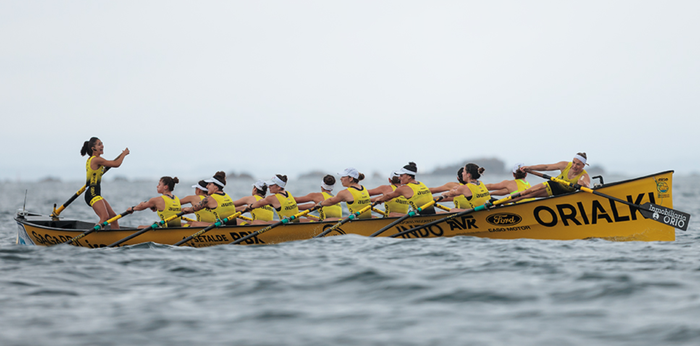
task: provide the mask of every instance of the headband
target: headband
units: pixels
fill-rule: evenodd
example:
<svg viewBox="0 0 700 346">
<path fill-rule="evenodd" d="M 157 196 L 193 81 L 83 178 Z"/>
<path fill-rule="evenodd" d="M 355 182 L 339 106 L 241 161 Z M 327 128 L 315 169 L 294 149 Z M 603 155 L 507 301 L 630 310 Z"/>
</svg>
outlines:
<svg viewBox="0 0 700 346">
<path fill-rule="evenodd" d="M 578 159 L 580 161 L 585 165 L 588 164 L 585 162 L 587 162 L 586 158 L 585 158 L 582 156 L 578 154 L 577 153 L 574 157 L 574 159 Z"/>
<path fill-rule="evenodd" d="M 280 179 L 276 176 L 272 176 L 274 177 L 270 180 L 266 182 L 268 186 L 272 185 L 276 185 L 280 187 L 281 188 L 285 188 L 286 184 L 285 182 Z"/>
</svg>

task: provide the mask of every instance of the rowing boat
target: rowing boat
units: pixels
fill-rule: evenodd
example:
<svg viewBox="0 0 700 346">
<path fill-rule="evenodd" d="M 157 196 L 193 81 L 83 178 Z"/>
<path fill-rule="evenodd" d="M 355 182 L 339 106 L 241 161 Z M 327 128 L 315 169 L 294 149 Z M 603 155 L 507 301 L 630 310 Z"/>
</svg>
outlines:
<svg viewBox="0 0 700 346">
<path fill-rule="evenodd" d="M 573 192 L 568 194 L 476 211 L 438 223 L 419 230 L 402 234 L 399 238 L 424 238 L 470 236 L 499 239 L 511 239 L 526 238 L 533 239 L 566 240 L 597 238 L 614 241 L 675 241 L 675 230 L 673 226 L 643 217 L 639 209 L 596 194 Z M 63 243 L 94 227 L 94 223 L 39 215 L 20 211 L 15 218 L 18 226 L 17 244 L 48 246 Z M 672 190 L 672 170 L 646 176 L 597 186 L 594 191 L 639 205 L 650 203 L 673 209 Z M 286 224 L 246 240 L 241 245 L 275 244 L 284 242 L 310 239 L 336 224 L 336 221 Z M 222 226 L 195 238 L 183 245 L 201 247 L 228 244 L 265 227 L 265 225 L 247 225 L 243 226 Z M 148 242 L 172 245 L 202 229 L 193 227 L 176 227 L 152 230 L 119 245 L 124 246 Z M 397 218 L 374 218 L 349 222 L 331 231 L 327 236 L 350 234 L 367 236 L 397 220 Z M 92 233 L 74 242 L 73 245 L 92 248 L 103 247 L 125 238 L 134 233 L 136 229 L 122 228 L 118 230 L 103 230 Z M 379 235 L 384 237 L 444 218 L 451 213 L 441 213 L 436 215 L 417 216 L 406 219 Z"/>
</svg>

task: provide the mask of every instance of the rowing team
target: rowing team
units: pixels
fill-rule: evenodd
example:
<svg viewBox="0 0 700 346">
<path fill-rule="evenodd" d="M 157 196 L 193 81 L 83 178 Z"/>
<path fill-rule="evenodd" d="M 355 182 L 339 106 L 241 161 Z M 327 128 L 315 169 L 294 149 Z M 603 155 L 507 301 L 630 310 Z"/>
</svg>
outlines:
<svg viewBox="0 0 700 346">
<path fill-rule="evenodd" d="M 221 170 L 212 177 L 192 186 L 195 190 L 194 194 L 180 199 L 173 194 L 174 187 L 179 181 L 177 177 L 161 177 L 156 191 L 162 195 L 128 208 L 127 212 L 150 209 L 158 213 L 161 220 L 169 220 L 163 227 L 193 226 L 202 228 L 239 212 L 250 213 L 249 224 L 268 224 L 273 222 L 275 212 L 280 220 L 296 215 L 301 210 L 316 208 L 319 212 L 318 220 L 337 220 L 342 218 L 341 202 L 345 203 L 351 214 L 359 212 L 357 219 L 372 218 L 372 210 L 388 217 L 406 216 L 410 209 L 419 210 L 421 215 L 436 214 L 433 204 L 433 194 L 442 193 L 443 201 L 453 201 L 455 206 L 447 211 L 454 212 L 475 208 L 489 202 L 493 195 L 519 195 L 511 201 L 519 202 L 571 192 L 574 188 L 551 181 L 532 186 L 525 180 L 528 171 L 547 171 L 560 170 L 559 179 L 586 187 L 590 186 L 590 177 L 584 169 L 587 159 L 586 153 L 577 153 L 571 161 L 562 161 L 557 163 L 526 166 L 522 164 L 515 165 L 512 170 L 514 179 L 492 184 L 485 184 L 479 180 L 485 169 L 473 163 L 467 164 L 457 172 L 458 182 L 450 182 L 438 187 L 430 188 L 416 179 L 418 169 L 414 161 L 393 172 L 389 178 L 389 184 L 369 189 L 359 183 L 366 177 L 354 168 L 348 168 L 339 174 L 341 185 L 345 188 L 334 195 L 336 180 L 333 175 L 326 175 L 321 183 L 320 192 L 313 192 L 301 197 L 295 197 L 285 189 L 288 182 L 287 176 L 277 174 L 267 181 L 257 181 L 252 187 L 251 195 L 234 201 L 224 190 L 227 176 Z M 114 160 L 107 160 L 101 157 L 104 151 L 104 145 L 98 138 L 94 137 L 84 143 L 81 154 L 90 154 L 86 164 L 88 191 L 85 196 L 87 204 L 91 206 L 100 218 L 101 223 L 117 215 L 109 204 L 100 194 L 101 177 L 106 167 L 119 167 L 129 152 L 128 147 Z M 175 215 L 195 213 L 196 219 L 185 223 Z M 226 225 L 242 224 L 247 221 L 227 220 Z M 382 203 L 386 206 L 384 210 L 366 207 Z M 119 228 L 118 223 L 114 220 L 110 228 Z M 301 221 L 313 221 L 308 218 Z M 187 204 L 191 207 L 181 207 Z"/>
</svg>

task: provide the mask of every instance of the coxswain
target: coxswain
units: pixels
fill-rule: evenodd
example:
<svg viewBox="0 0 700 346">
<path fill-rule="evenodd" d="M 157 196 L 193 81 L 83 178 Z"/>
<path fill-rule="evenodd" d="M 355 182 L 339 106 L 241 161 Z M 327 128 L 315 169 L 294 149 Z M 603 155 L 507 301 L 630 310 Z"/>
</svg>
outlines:
<svg viewBox="0 0 700 346">
<path fill-rule="evenodd" d="M 286 175 L 277 174 L 268 181 L 265 182 L 269 188 L 270 195 L 247 206 L 244 210 L 245 213 L 264 206 L 272 206 L 277 213 L 279 220 L 296 215 L 299 211 L 297 204 L 292 194 L 285 190 L 288 180 Z M 267 221 L 257 220 L 252 222 L 252 224 L 266 224 L 274 222 L 272 221 Z M 298 222 L 300 219 L 296 219 L 292 222 Z"/>
<path fill-rule="evenodd" d="M 207 183 L 206 187 L 209 194 L 198 203 L 192 205 L 191 207 L 183 208 L 182 211 L 186 213 L 196 213 L 198 210 L 207 209 L 213 213 L 217 221 L 231 216 L 236 213 L 236 209 L 230 196 L 222 190 L 226 185 L 226 175 L 224 171 L 219 171 L 211 178 L 203 181 Z M 192 227 L 205 227 L 210 225 L 214 222 L 195 221 L 190 223 Z M 226 225 L 237 225 L 237 219 L 227 220 Z"/>
<path fill-rule="evenodd" d="M 572 161 L 563 161 L 552 164 L 545 164 L 526 166 L 520 167 L 524 172 L 535 171 L 549 171 L 560 170 L 561 173 L 556 177 L 571 183 L 586 187 L 590 187 L 590 177 L 584 168 L 587 164 L 587 156 L 585 152 L 580 152 L 573 156 Z M 543 197 L 559 195 L 575 191 L 574 187 L 566 186 L 552 181 L 548 181 L 534 186 L 521 192 L 521 196 L 530 198 L 535 197 Z"/>
<path fill-rule="evenodd" d="M 335 197 L 332 193 L 333 189 L 335 188 L 336 180 L 334 176 L 329 174 L 324 176 L 320 187 L 322 192 L 313 192 L 301 197 L 294 197 L 300 210 L 306 210 L 311 208 L 320 202 Z M 319 209 L 319 221 L 327 220 L 326 221 L 342 219 L 342 208 L 340 204 L 331 205 L 325 206 Z"/>
<path fill-rule="evenodd" d="M 485 184 L 478 180 L 486 169 L 473 163 L 466 164 L 462 173 L 463 180 L 465 184 L 456 187 L 449 191 L 442 194 L 443 197 L 447 198 L 451 197 L 455 198 L 461 196 L 465 197 L 466 202 L 455 202 L 455 208 L 451 209 L 450 212 L 457 212 L 475 208 L 488 202 L 491 198 L 488 190 Z"/>
<path fill-rule="evenodd" d="M 181 203 L 178 197 L 173 194 L 175 184 L 179 183 L 179 179 L 176 177 L 165 176 L 160 179 L 156 189 L 161 196 L 152 198 L 130 208 L 131 212 L 149 209 L 157 213 L 161 221 L 165 220 L 181 212 Z M 177 227 L 181 226 L 181 218 L 179 217 L 169 221 L 162 225 L 163 228 L 172 227 Z M 143 225 L 139 228 L 148 227 L 150 225 Z"/>
<path fill-rule="evenodd" d="M 356 168 L 347 168 L 341 173 L 339 173 L 341 183 L 346 189 L 340 191 L 334 196 L 319 202 L 316 206 L 323 207 L 339 204 L 341 202 L 345 202 L 350 213 L 353 214 L 357 212 L 371 204 L 371 199 L 367 189 L 358 182 L 364 180 L 365 176 L 363 173 L 359 173 Z M 359 219 L 368 219 L 372 218 L 371 210 L 368 209 L 356 217 Z"/>
<path fill-rule="evenodd" d="M 512 168 L 513 180 L 503 180 L 502 182 L 493 184 L 486 184 L 486 187 L 491 195 L 499 196 L 513 194 L 524 191 L 531 187 L 530 183 L 525 180 L 527 173 L 522 170 L 525 164 L 519 163 Z M 518 201 L 520 202 L 534 200 L 534 198 L 524 199 Z"/>
<path fill-rule="evenodd" d="M 407 199 L 403 196 L 400 196 L 391 200 L 384 202 L 385 208 L 386 217 L 399 217 L 407 214 L 410 205 Z M 389 183 L 388 185 L 382 185 L 372 189 L 368 190 L 370 196 L 376 196 L 371 198 L 374 203 L 379 197 L 377 196 L 391 193 L 401 186 L 400 174 L 399 171 L 393 171 L 391 175 L 388 179 Z"/>
<path fill-rule="evenodd" d="M 252 191 L 250 196 L 246 196 L 238 200 L 234 201 L 234 205 L 237 207 L 236 211 L 241 211 L 245 210 L 245 206 L 265 198 L 268 188 L 267 184 L 263 180 L 259 180 L 252 185 Z M 268 205 L 263 206 L 250 210 L 250 213 L 253 220 L 272 221 L 274 217 L 274 209 Z"/>
<path fill-rule="evenodd" d="M 107 160 L 100 156 L 104 154 L 104 144 L 98 137 L 93 137 L 84 142 L 80 152 L 82 156 L 89 155 L 86 164 L 86 184 L 85 201 L 94 211 L 100 219 L 100 224 L 117 215 L 113 210 L 109 203 L 101 195 L 101 180 L 105 167 L 109 167 L 113 168 L 120 167 L 124 159 L 130 152 L 127 147 L 115 160 Z M 114 220 L 110 225 L 110 229 L 119 229 L 118 221 Z"/>
<path fill-rule="evenodd" d="M 385 194 L 376 199 L 377 202 L 385 202 L 402 196 L 406 198 L 413 210 L 415 210 L 429 203 L 433 200 L 432 194 L 425 184 L 416 180 L 417 166 L 414 162 L 410 162 L 406 165 L 399 171 L 398 170 L 401 186 L 392 192 L 387 194 Z M 435 209 L 432 205 L 419 213 L 423 215 L 435 214 Z"/>
<path fill-rule="evenodd" d="M 195 194 L 187 196 L 181 199 L 180 200 L 181 205 L 189 204 L 194 205 L 200 203 L 208 194 L 208 190 L 206 186 L 209 185 L 204 180 L 200 180 L 197 184 L 191 186 L 196 190 L 194 190 Z M 207 223 L 212 223 L 216 222 L 216 218 L 210 210 L 203 208 L 195 212 L 196 217 L 196 221 L 199 221 Z"/>
</svg>

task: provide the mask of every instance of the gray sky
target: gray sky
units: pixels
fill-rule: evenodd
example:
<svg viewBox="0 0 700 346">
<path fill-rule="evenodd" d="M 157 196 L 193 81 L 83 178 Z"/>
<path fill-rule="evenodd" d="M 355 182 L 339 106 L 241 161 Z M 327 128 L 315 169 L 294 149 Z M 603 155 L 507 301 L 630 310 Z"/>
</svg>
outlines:
<svg viewBox="0 0 700 346">
<path fill-rule="evenodd" d="M 248 172 L 265 179 L 275 173 L 294 175 L 316 169 L 335 173 L 350 165 L 363 172 L 387 172 L 414 160 L 422 171 L 472 158 L 497 156 L 508 163 L 551 163 L 569 159 L 578 151 L 588 152 L 589 162 L 610 171 L 644 175 L 671 168 L 682 174 L 699 172 L 696 136 L 700 106 L 700 1 L 268 1 L 1 1 L 0 8 L 0 114 L 4 126 L 0 140 L 0 180 L 28 180 L 50 176 L 83 180 L 85 157 L 78 156 L 81 145 L 93 135 L 105 141 L 105 158 L 115 158 L 127 145 L 132 152 L 115 174 L 131 177 L 209 177 L 217 170 Z"/>
</svg>

